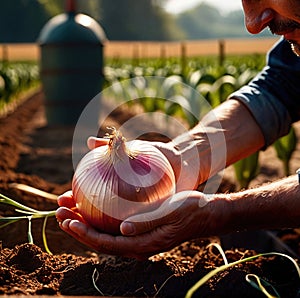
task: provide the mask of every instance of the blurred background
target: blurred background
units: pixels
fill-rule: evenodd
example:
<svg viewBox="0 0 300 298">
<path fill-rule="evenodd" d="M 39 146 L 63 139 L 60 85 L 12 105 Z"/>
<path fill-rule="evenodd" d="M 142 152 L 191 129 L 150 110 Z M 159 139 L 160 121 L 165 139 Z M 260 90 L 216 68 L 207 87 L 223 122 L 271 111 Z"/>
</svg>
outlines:
<svg viewBox="0 0 300 298">
<path fill-rule="evenodd" d="M 221 0 L 208 1 L 198 0 L 181 1 L 171 0 L 113 0 L 78 0 L 77 5 L 80 12 L 87 14 L 99 22 L 104 29 L 109 40 L 150 40 L 169 41 L 226 38 L 248 38 L 253 37 L 244 29 L 243 13 L 240 0 L 225 1 Z M 1 1 L 0 8 L 0 42 L 11 43 L 35 42 L 43 25 L 52 17 L 63 12 L 65 8 L 65 1 L 61 0 L 12 0 L 8 1 Z M 266 29 L 261 36 L 269 36 L 271 35 Z"/>
</svg>

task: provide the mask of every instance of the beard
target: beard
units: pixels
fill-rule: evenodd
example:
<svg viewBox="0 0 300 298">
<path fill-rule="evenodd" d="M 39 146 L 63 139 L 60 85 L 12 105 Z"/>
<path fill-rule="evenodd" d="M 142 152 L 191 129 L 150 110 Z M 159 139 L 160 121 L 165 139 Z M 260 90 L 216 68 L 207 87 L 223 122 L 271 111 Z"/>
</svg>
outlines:
<svg viewBox="0 0 300 298">
<path fill-rule="evenodd" d="M 274 34 L 279 34 L 282 32 L 292 30 L 300 29 L 300 24 L 297 22 L 290 20 L 283 21 L 279 22 L 274 20 L 270 22 L 269 27 L 270 31 Z M 292 40 L 288 40 L 289 44 L 290 43 L 292 51 L 299 57 L 300 57 L 300 46 L 297 42 Z"/>
<path fill-rule="evenodd" d="M 269 24 L 268 26 L 272 34 L 282 35 L 281 34 L 281 32 L 289 31 L 293 30 L 300 29 L 300 23 L 297 22 L 292 20 L 278 21 L 272 20 Z"/>
</svg>

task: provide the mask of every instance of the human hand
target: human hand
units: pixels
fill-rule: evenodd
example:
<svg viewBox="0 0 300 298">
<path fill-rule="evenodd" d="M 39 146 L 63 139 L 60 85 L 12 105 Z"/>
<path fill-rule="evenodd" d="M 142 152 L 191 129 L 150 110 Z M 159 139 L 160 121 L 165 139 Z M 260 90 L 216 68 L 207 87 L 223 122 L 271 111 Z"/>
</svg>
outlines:
<svg viewBox="0 0 300 298">
<path fill-rule="evenodd" d="M 144 259 L 153 255 L 170 249 L 189 239 L 211 235 L 212 231 L 211 228 L 215 223 L 212 216 L 215 213 L 210 205 L 211 198 L 199 192 L 193 191 L 185 191 L 176 194 L 165 201 L 160 207 L 153 211 L 132 216 L 123 221 L 120 227 L 121 235 L 114 236 L 96 230 L 85 222 L 83 218 L 77 213 L 71 191 L 59 196 L 58 203 L 61 206 L 57 211 L 56 215 L 61 229 L 69 234 L 79 241 L 101 253 L 126 256 L 140 259 Z"/>
<path fill-rule="evenodd" d="M 100 233 L 87 224 L 87 223 L 77 210 L 75 201 L 73 198 L 72 191 L 69 191 L 59 197 L 58 202 L 60 207 L 57 211 L 56 215 L 62 229 L 71 235 L 76 239 L 90 247 L 103 252 L 117 254 L 130 255 L 132 250 L 134 256 L 139 257 L 140 251 L 134 252 L 135 245 L 146 243 L 150 243 L 150 235 L 154 234 L 153 237 L 155 243 L 156 234 L 162 233 L 161 239 L 169 237 L 163 235 L 168 234 L 168 229 L 172 229 L 172 225 L 168 227 L 168 217 L 165 218 L 167 225 L 164 227 L 160 227 L 155 231 L 149 231 L 150 226 L 154 228 L 160 221 L 147 221 L 143 223 L 138 223 L 134 226 L 136 233 L 140 234 L 147 230 L 149 233 L 142 236 L 138 236 L 137 239 L 119 236 L 114 237 L 103 233 Z M 180 157 L 170 143 L 154 142 L 151 143 L 166 155 L 170 162 L 175 168 L 179 163 L 181 157 Z M 90 150 L 100 146 L 107 145 L 110 139 L 91 137 L 87 141 L 87 145 Z M 175 206 L 175 202 L 178 198 L 183 199 L 182 194 L 177 197 L 168 199 L 172 204 L 165 203 L 168 208 L 161 206 L 157 212 L 160 217 L 164 217 L 164 212 L 169 212 Z M 149 250 L 142 250 L 147 255 L 151 255 L 151 253 L 166 248 L 174 246 L 170 244 L 166 244 L 163 240 L 157 243 L 161 243 L 162 247 L 149 246 Z M 122 225 L 124 230 L 120 231 L 125 235 L 129 235 L 128 221 Z M 177 189 L 181 190 L 187 188 L 180 185 L 176 185 Z M 116 247 L 111 246 L 115 238 L 119 240 L 116 243 Z M 176 238 L 174 243 L 180 243 L 179 239 Z M 118 245 L 124 246 L 124 249 L 120 249 Z M 133 231 L 131 236 L 135 234 Z M 186 232 L 182 234 L 186 236 Z M 157 216 L 156 213 L 152 216 Z"/>
</svg>

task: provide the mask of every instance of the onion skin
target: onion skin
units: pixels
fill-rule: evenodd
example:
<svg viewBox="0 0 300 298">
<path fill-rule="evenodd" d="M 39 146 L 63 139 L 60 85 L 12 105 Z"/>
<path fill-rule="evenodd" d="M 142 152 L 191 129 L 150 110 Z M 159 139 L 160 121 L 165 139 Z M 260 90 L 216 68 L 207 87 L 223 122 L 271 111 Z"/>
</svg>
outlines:
<svg viewBox="0 0 300 298">
<path fill-rule="evenodd" d="M 156 208 L 167 198 L 175 193 L 175 178 L 173 170 L 167 158 L 156 148 L 150 142 L 138 140 L 127 142 L 118 131 L 114 131 L 110 136 L 110 140 L 108 145 L 96 148 L 87 153 L 80 162 L 74 174 L 72 184 L 73 196 L 75 200 L 78 211 L 89 224 L 99 230 L 115 235 L 120 234 L 120 225 L 122 221 L 131 215 Z"/>
</svg>

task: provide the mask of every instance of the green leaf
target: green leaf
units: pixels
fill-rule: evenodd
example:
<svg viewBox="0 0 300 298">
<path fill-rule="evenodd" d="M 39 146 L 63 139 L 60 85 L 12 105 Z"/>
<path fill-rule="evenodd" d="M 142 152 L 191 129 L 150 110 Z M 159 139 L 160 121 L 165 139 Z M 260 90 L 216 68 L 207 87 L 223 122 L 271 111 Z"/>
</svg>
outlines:
<svg viewBox="0 0 300 298">
<path fill-rule="evenodd" d="M 262 279 L 258 276 L 254 274 L 249 274 L 246 276 L 246 280 L 251 286 L 265 294 L 267 298 L 280 298 L 280 295 L 272 285 L 263 279 Z M 277 296 L 275 296 L 271 294 L 267 291 L 266 287 L 270 288 L 274 293 Z"/>
<path fill-rule="evenodd" d="M 199 280 L 195 285 L 190 288 L 186 294 L 185 298 L 191 298 L 194 293 L 204 284 L 211 278 L 218 273 L 236 265 L 246 262 L 252 261 L 257 258 L 264 256 L 268 256 L 275 255 L 284 257 L 291 261 L 295 267 L 297 274 L 300 280 L 300 270 L 299 266 L 295 260 L 286 254 L 274 252 L 269 252 L 271 253 L 265 253 L 259 254 L 243 259 L 227 264 L 218 267 L 211 271 Z"/>
<path fill-rule="evenodd" d="M 240 160 L 233 165 L 234 167 L 236 177 L 240 185 L 240 188 L 246 188 L 250 185 L 249 184 L 255 177 L 257 175 L 259 163 L 258 160 L 259 156 L 259 152 L 255 152 L 255 153 L 241 160 Z"/>
<path fill-rule="evenodd" d="M 278 158 L 283 162 L 285 175 L 287 176 L 291 174 L 290 173 L 289 163 L 293 153 L 295 151 L 297 143 L 297 137 L 295 131 L 293 127 L 292 126 L 288 134 L 282 137 L 275 142 L 273 146 L 274 146 Z"/>
<path fill-rule="evenodd" d="M 38 212 L 38 211 L 32 208 L 26 206 L 20 203 L 18 203 L 18 202 L 7 197 L 2 194 L 0 194 L 0 203 L 2 203 L 10 205 L 22 210 L 26 211 L 33 212 L 33 213 Z"/>
<path fill-rule="evenodd" d="M 5 227 L 22 219 L 26 217 L 4 217 L 0 216 L 0 229 Z"/>
</svg>

